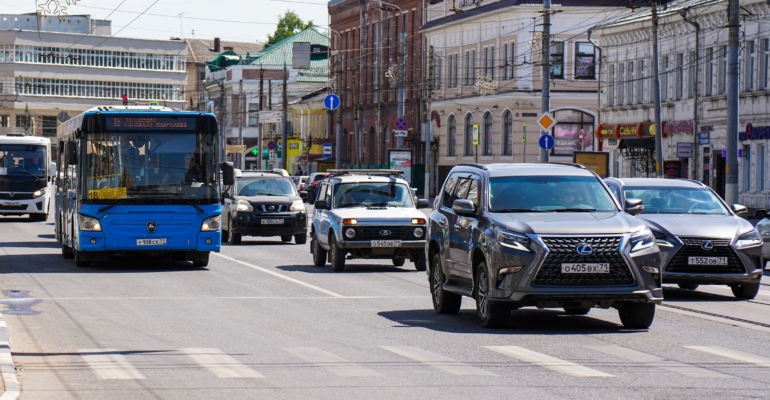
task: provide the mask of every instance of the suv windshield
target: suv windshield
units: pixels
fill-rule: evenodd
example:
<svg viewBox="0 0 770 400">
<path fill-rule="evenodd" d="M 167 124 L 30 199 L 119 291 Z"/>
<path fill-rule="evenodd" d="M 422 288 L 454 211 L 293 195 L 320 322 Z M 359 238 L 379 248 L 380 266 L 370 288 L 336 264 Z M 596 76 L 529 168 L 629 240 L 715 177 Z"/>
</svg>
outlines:
<svg viewBox="0 0 770 400">
<path fill-rule="evenodd" d="M 728 211 L 719 200 L 713 192 L 708 189 L 704 188 L 660 187 L 635 187 L 624 189 L 625 198 L 632 198 L 641 199 L 644 204 L 644 209 L 643 214 L 702 214 L 729 215 Z"/>
<path fill-rule="evenodd" d="M 360 206 L 405 207 L 412 207 L 413 204 L 411 192 L 407 185 L 392 182 L 370 183 L 342 183 L 335 186 L 334 191 L 334 207 L 340 208 Z"/>
<path fill-rule="evenodd" d="M 508 177 L 490 178 L 489 191 L 489 202 L 490 212 L 614 212 L 618 211 L 617 207 L 610 194 L 595 177 L 569 176 L 514 176 Z"/>
<path fill-rule="evenodd" d="M 238 179 L 236 194 L 238 196 L 295 196 L 296 194 L 293 183 L 287 178 L 281 179 L 260 177 L 258 178 L 250 178 L 246 177 Z"/>
</svg>

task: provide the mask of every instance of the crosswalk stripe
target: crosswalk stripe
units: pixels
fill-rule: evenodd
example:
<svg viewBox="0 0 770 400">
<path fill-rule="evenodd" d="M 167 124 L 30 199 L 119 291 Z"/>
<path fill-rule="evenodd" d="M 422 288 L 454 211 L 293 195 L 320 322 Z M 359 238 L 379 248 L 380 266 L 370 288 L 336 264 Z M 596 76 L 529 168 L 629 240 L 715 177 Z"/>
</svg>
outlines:
<svg viewBox="0 0 770 400">
<path fill-rule="evenodd" d="M 221 350 L 213 348 L 184 348 L 180 350 L 196 362 L 210 371 L 220 378 L 264 378 L 264 376 L 242 364 L 234 358 L 222 352 Z"/>
<path fill-rule="evenodd" d="M 684 347 L 732 359 L 770 368 L 770 358 L 760 356 L 735 350 L 733 350 L 717 346 L 684 346 Z"/>
<path fill-rule="evenodd" d="M 383 349 L 402 356 L 433 367 L 455 375 L 468 376 L 497 376 L 494 374 L 486 371 L 463 363 L 458 362 L 452 359 L 414 347 L 406 346 L 379 346 Z"/>
<path fill-rule="evenodd" d="M 127 359 L 115 349 L 79 349 L 78 351 L 83 359 L 88 363 L 91 368 L 101 380 L 117 380 L 140 379 L 147 379 L 144 375 L 131 365 Z"/>
<path fill-rule="evenodd" d="M 578 377 L 613 377 L 613 375 L 596 370 L 544 354 L 536 352 L 517 346 L 485 346 L 484 348 L 515 358 L 521 361 L 530 363 L 567 375 Z"/>
<path fill-rule="evenodd" d="M 346 377 L 382 377 L 383 375 L 342 358 L 334 354 L 325 351 L 319 348 L 309 347 L 294 347 L 290 348 L 284 348 L 284 350 L 302 359 L 325 369 L 339 376 Z"/>
<path fill-rule="evenodd" d="M 687 376 L 699 378 L 733 378 L 730 376 L 706 369 L 674 361 L 668 360 L 649 354 L 617 346 L 586 346 L 587 348 L 638 363 L 659 368 Z"/>
</svg>

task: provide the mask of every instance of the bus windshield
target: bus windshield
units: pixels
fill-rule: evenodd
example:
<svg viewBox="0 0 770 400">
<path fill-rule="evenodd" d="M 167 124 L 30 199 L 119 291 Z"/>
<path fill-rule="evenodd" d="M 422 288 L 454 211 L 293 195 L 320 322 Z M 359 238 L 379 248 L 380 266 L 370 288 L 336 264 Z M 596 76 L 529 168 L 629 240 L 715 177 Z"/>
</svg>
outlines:
<svg viewBox="0 0 770 400">
<path fill-rule="evenodd" d="M 0 175 L 18 175 L 26 178 L 22 180 L 28 180 L 32 178 L 44 178 L 48 175 L 45 167 L 46 155 L 46 148 L 42 145 L 12 144 L 0 144 Z"/>
<path fill-rule="evenodd" d="M 129 198 L 193 202 L 200 204 L 213 204 L 219 201 L 218 183 L 216 177 L 216 149 L 212 139 L 206 133 L 185 132 L 143 131 L 139 132 L 128 131 L 126 132 L 92 133 L 87 136 L 84 153 L 86 204 L 102 204 Z"/>
</svg>

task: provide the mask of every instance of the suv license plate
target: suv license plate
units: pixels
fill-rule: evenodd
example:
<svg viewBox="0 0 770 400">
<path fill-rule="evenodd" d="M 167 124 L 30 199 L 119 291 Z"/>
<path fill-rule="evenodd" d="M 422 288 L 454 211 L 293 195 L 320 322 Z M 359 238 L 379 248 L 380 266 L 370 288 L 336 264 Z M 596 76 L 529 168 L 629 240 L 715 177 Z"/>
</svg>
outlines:
<svg viewBox="0 0 770 400">
<path fill-rule="evenodd" d="M 166 245 L 167 243 L 167 239 L 165 238 L 159 238 L 157 239 L 137 239 L 137 243 L 136 241 L 137 246 L 141 246 L 160 245 Z"/>
<path fill-rule="evenodd" d="M 12 207 L 16 207 L 21 206 L 21 203 L 17 202 L 9 202 L 5 203 L 2 203 L 2 206 Z"/>
<path fill-rule="evenodd" d="M 399 240 L 374 240 L 372 241 L 371 242 L 371 247 L 401 247 L 403 243 Z"/>
<path fill-rule="evenodd" d="M 262 219 L 261 222 L 261 224 L 266 225 L 280 225 L 284 223 L 284 220 L 282 219 Z"/>
<path fill-rule="evenodd" d="M 592 274 L 604 274 L 610 272 L 610 267 L 609 263 L 561 263 L 561 273 L 565 273 Z"/>
<path fill-rule="evenodd" d="M 724 266 L 728 265 L 727 257 L 688 257 L 688 265 L 713 265 Z"/>
</svg>

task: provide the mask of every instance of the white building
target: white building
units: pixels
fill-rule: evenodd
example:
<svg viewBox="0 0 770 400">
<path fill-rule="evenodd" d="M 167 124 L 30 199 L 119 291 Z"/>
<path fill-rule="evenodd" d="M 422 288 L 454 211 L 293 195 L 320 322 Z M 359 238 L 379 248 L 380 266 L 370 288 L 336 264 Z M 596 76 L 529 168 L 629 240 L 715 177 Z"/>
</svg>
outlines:
<svg viewBox="0 0 770 400">
<path fill-rule="evenodd" d="M 659 59 L 663 130 L 663 167 L 668 177 L 686 177 L 704 182 L 724 196 L 726 132 L 726 95 L 727 2 L 718 0 L 687 0 L 673 2 L 659 12 Z M 633 16 L 596 29 L 602 36 L 603 61 L 601 66 L 603 86 L 600 114 L 601 129 L 596 134 L 601 137 L 604 149 L 612 153 L 612 172 L 616 177 L 645 176 L 654 171 L 654 136 L 649 128 L 654 120 L 653 107 L 651 21 L 649 10 L 637 10 Z M 740 53 L 740 89 L 739 110 L 740 142 L 739 201 L 750 208 L 767 209 L 770 204 L 770 184 L 768 180 L 768 152 L 770 145 L 770 107 L 768 96 L 770 88 L 770 32 L 767 28 L 770 8 L 766 0 L 743 0 L 741 4 Z M 684 20 L 682 14 L 699 26 L 699 48 L 695 47 L 696 27 Z"/>
</svg>

